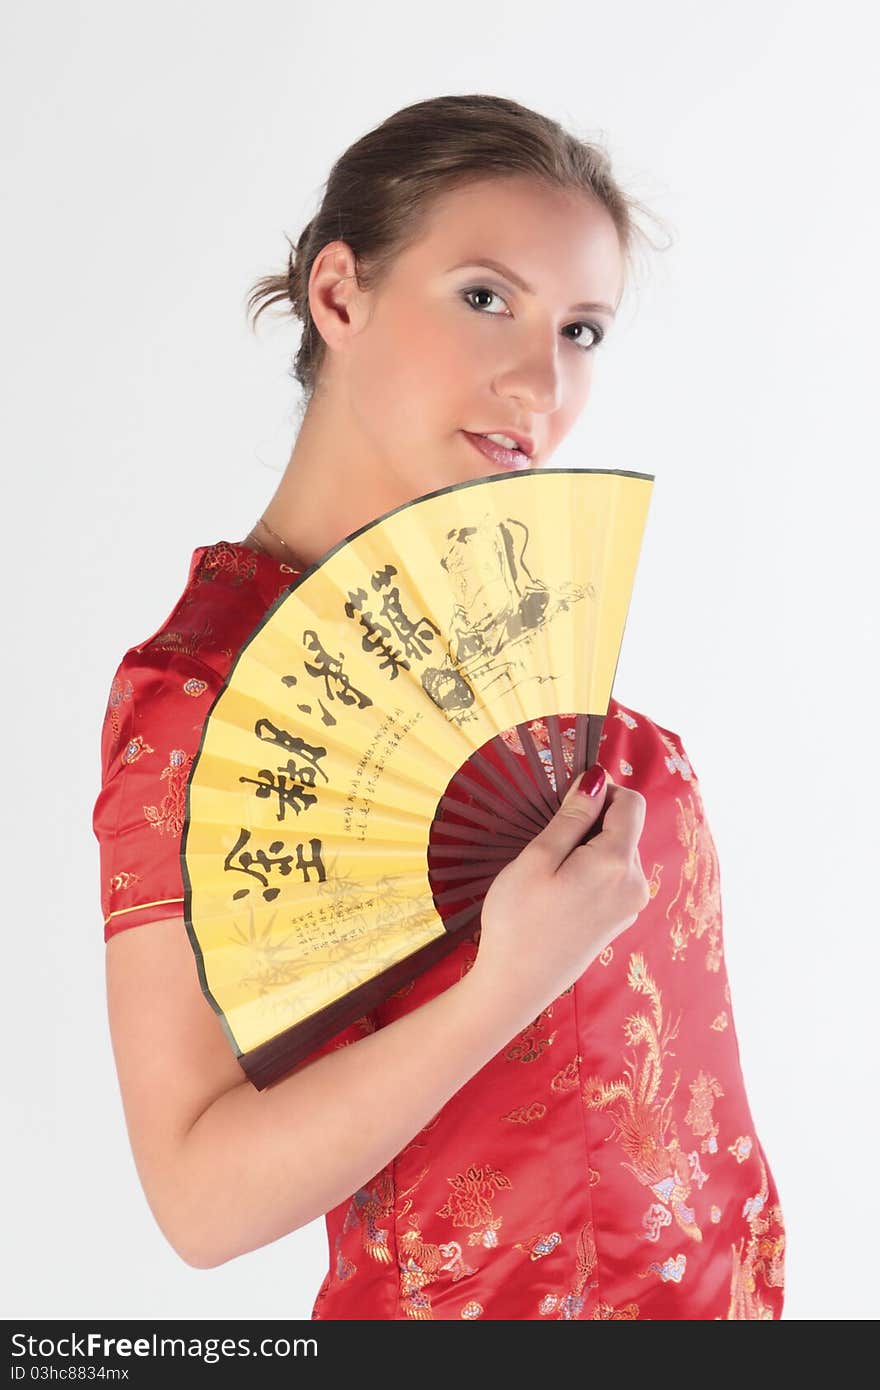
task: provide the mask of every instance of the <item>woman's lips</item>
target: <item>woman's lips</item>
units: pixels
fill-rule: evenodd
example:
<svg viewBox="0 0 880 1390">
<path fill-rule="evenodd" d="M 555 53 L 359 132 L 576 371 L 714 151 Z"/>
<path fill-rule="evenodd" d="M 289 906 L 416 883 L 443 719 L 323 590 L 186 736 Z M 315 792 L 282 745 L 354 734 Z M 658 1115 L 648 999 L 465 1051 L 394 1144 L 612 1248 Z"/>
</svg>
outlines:
<svg viewBox="0 0 880 1390">
<path fill-rule="evenodd" d="M 522 451 L 507 448 L 478 434 L 463 430 L 462 432 L 475 448 L 493 463 L 509 471 L 517 471 L 531 467 L 529 456 Z"/>
</svg>

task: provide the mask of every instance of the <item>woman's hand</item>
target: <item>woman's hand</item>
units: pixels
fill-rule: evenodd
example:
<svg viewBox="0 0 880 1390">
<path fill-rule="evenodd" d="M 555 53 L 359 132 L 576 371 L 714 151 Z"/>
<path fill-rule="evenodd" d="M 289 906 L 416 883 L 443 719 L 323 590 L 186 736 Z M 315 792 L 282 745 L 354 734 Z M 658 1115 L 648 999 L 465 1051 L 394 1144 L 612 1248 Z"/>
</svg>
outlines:
<svg viewBox="0 0 880 1390">
<path fill-rule="evenodd" d="M 616 936 L 632 925 L 651 898 L 637 847 L 645 822 L 646 800 L 640 792 L 618 786 L 597 763 L 574 784 L 551 820 L 495 878 L 484 900 L 478 954 L 470 974 L 481 980 L 486 989 L 534 999 L 536 1014 L 569 986 Z M 602 780 L 592 797 L 578 789 L 601 776 Z M 595 832 L 586 844 L 581 843 L 590 831 Z"/>
</svg>

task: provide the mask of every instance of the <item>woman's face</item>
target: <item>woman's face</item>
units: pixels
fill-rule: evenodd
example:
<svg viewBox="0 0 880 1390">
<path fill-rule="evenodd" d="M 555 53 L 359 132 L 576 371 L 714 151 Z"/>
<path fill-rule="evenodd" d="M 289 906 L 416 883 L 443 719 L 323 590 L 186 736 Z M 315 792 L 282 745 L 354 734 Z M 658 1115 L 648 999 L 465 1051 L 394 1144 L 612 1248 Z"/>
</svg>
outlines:
<svg viewBox="0 0 880 1390">
<path fill-rule="evenodd" d="M 535 441 L 530 467 L 546 466 L 584 408 L 590 392 L 598 339 L 610 329 L 623 285 L 623 262 L 616 227 L 604 206 L 582 194 L 547 189 L 525 175 L 486 180 L 446 194 L 435 205 L 423 235 L 400 254 L 381 285 L 373 292 L 359 291 L 353 278 L 346 280 L 345 312 L 339 315 L 323 301 L 317 324 L 327 340 L 328 400 L 340 425 L 340 411 L 358 449 L 360 485 L 372 482 L 382 508 L 495 471 L 497 466 L 474 447 L 463 432 L 520 432 Z M 339 266 L 339 248 L 350 254 L 344 242 L 324 249 L 326 267 Z M 507 267 L 508 275 L 485 265 L 486 257 Z"/>
</svg>

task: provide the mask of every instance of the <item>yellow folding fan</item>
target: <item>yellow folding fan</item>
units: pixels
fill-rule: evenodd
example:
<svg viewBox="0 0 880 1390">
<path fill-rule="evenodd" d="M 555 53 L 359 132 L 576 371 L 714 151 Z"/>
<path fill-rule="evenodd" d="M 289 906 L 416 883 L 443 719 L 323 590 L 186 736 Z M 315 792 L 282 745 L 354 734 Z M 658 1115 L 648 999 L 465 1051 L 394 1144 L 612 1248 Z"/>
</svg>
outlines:
<svg viewBox="0 0 880 1390">
<path fill-rule="evenodd" d="M 617 666 L 654 478 L 650 473 L 543 467 L 477 479 L 417 498 L 348 536 L 285 589 L 244 643 L 208 715 L 188 782 L 182 852 L 186 923 L 201 983 L 248 1078 L 261 1090 L 290 1071 L 308 1054 L 411 980 L 479 926 L 482 901 L 494 877 L 553 816 L 573 778 L 595 760 Z"/>
</svg>

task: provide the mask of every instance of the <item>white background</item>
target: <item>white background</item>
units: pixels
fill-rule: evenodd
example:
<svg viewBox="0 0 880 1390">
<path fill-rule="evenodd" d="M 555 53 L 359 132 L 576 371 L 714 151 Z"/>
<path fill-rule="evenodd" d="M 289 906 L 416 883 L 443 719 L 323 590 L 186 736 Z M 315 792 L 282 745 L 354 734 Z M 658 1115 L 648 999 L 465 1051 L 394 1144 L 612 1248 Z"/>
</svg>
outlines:
<svg viewBox="0 0 880 1390">
<path fill-rule="evenodd" d="M 120 655 L 159 627 L 181 591 L 195 546 L 243 536 L 269 501 L 293 440 L 297 386 L 286 373 L 297 344 L 294 327 L 267 312 L 255 337 L 245 324 L 243 297 L 257 275 L 282 268 L 336 156 L 399 106 L 442 93 L 481 91 L 511 96 L 608 145 L 619 179 L 673 227 L 673 248 L 650 259 L 601 358 L 589 406 L 555 463 L 654 471 L 657 480 L 614 694 L 681 736 L 698 776 L 721 861 L 727 965 L 752 1116 L 780 1189 L 788 1234 L 786 1318 L 867 1319 L 880 1313 L 874 1239 L 878 1131 L 877 760 L 878 62 L 871 7 L 860 3 L 516 3 L 374 4 L 19 3 L 6 6 L 2 29 L 2 320 L 6 759 L 4 1008 L 6 1117 L 3 1303 L 7 1318 L 307 1317 L 328 1262 L 323 1221 L 211 1272 L 189 1269 L 160 1235 L 141 1192 L 128 1144 L 107 1027 L 97 848 L 90 821 L 98 786 L 100 722 Z"/>
</svg>

